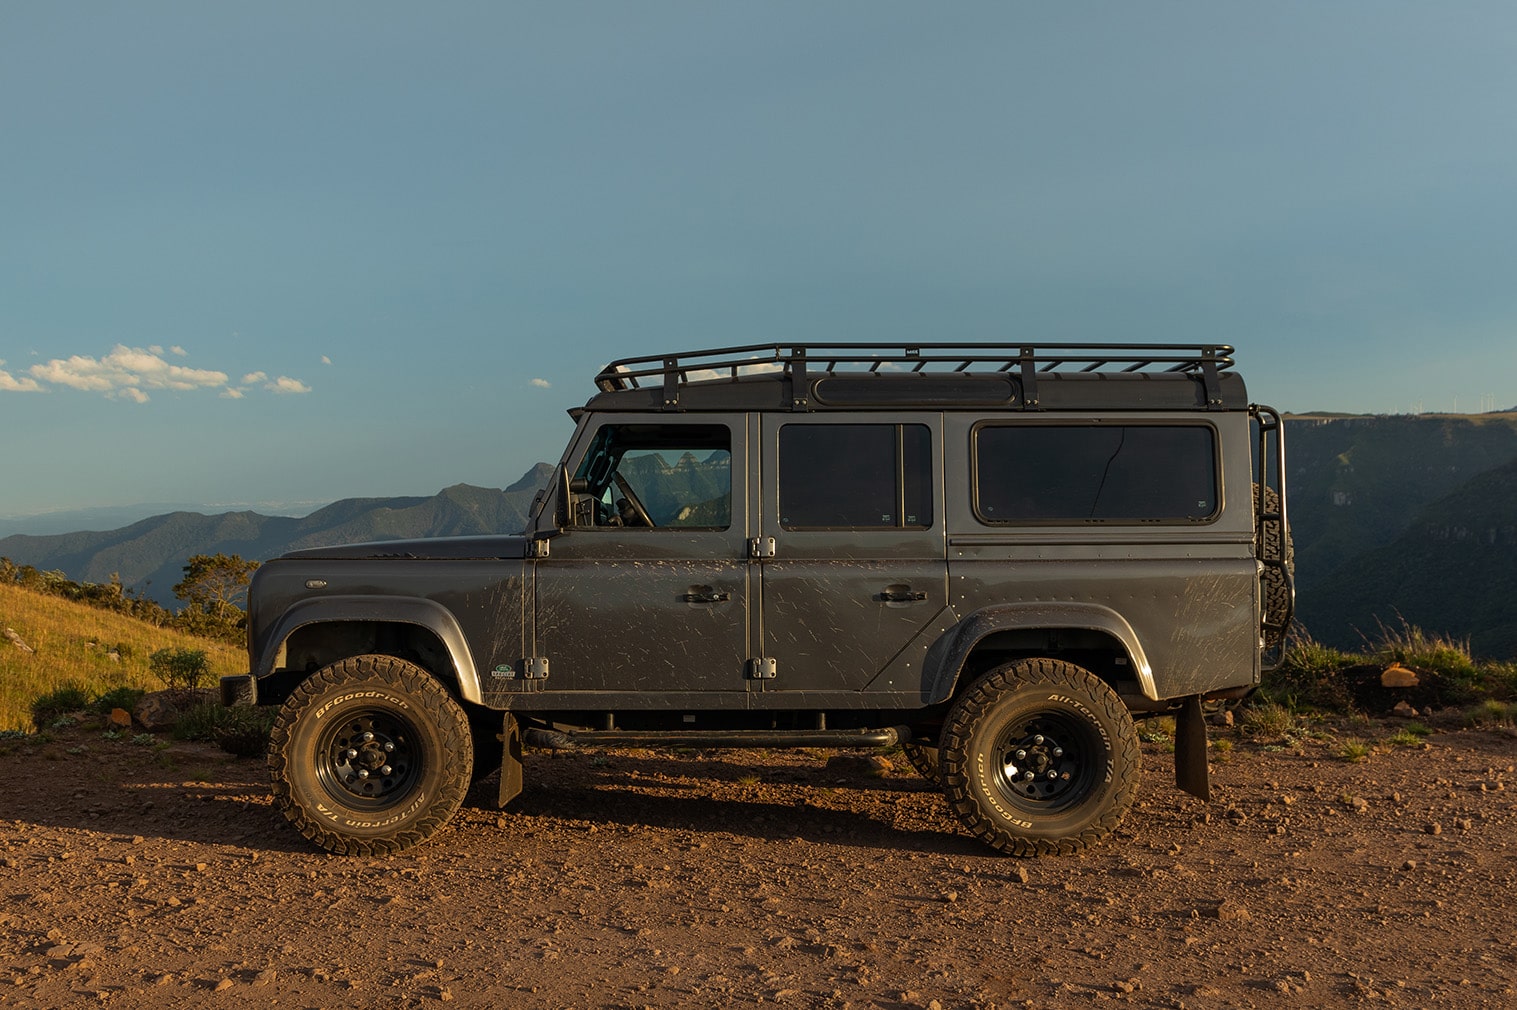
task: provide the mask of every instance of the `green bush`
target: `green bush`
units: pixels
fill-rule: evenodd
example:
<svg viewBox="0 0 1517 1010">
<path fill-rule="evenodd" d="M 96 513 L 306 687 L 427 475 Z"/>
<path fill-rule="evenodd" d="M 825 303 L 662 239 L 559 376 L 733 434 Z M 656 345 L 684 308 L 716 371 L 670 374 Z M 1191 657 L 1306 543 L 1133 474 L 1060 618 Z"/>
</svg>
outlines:
<svg viewBox="0 0 1517 1010">
<path fill-rule="evenodd" d="M 87 689 L 80 684 L 70 682 L 33 700 L 30 706 L 32 721 L 38 730 L 46 729 L 56 724 L 59 719 L 71 713 L 88 709 L 91 704 L 91 696 Z"/>
<path fill-rule="evenodd" d="M 142 689 L 130 687 L 116 687 L 99 696 L 90 707 L 94 711 L 104 716 L 109 714 L 112 710 L 118 708 L 131 712 L 139 700 L 147 693 Z"/>
<path fill-rule="evenodd" d="M 153 652 L 149 658 L 149 668 L 170 690 L 188 693 L 201 687 L 209 672 L 209 666 L 205 652 L 201 650 L 178 648 L 165 648 Z"/>
</svg>

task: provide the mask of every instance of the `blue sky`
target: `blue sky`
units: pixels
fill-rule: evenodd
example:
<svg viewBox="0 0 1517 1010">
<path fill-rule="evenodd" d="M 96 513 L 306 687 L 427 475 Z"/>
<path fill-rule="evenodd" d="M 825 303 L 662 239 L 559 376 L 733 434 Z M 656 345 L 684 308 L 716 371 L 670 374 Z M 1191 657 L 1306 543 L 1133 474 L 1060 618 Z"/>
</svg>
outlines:
<svg viewBox="0 0 1517 1010">
<path fill-rule="evenodd" d="M 536 460 L 556 458 L 595 369 L 614 357 L 746 342 L 823 340 L 1214 341 L 1234 343 L 1253 398 L 1290 411 L 1476 410 L 1517 406 L 1517 8 L 1507 3 L 1289 2 L 689 3 L 5 3 L 0 13 L 0 515 L 137 502 L 270 503 L 433 492 L 455 482 L 504 487 Z"/>
</svg>

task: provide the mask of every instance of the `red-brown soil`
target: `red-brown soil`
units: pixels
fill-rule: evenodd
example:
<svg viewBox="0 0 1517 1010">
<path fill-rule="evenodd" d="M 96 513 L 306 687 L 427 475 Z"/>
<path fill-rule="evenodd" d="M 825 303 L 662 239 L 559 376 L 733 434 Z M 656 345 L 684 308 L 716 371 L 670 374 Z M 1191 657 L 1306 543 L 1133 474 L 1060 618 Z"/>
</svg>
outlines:
<svg viewBox="0 0 1517 1010">
<path fill-rule="evenodd" d="M 1176 792 L 1162 744 L 1147 744 L 1141 798 L 1114 839 L 1082 856 L 1019 860 L 994 855 L 957 829 L 940 797 L 904 763 L 878 778 L 820 752 L 622 752 L 528 755 L 526 792 L 504 813 L 479 790 L 447 829 L 421 848 L 388 859 L 335 858 L 310 849 L 271 806 L 263 764 L 187 743 L 163 750 L 79 728 L 48 742 L 0 743 L 0 1007 L 412 1007 L 701 1007 L 774 1003 L 797 1007 L 1502 1007 L 1517 1007 L 1517 740 L 1505 733 L 1447 732 L 1349 764 L 1325 740 L 1268 748 L 1243 740 L 1214 771 L 1211 805 Z"/>
</svg>

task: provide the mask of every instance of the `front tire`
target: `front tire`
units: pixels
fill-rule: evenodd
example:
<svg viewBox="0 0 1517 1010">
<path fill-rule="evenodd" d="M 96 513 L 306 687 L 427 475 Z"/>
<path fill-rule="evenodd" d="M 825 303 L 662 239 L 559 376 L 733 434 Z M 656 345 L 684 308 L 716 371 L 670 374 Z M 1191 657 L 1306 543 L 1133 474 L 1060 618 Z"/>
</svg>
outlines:
<svg viewBox="0 0 1517 1010">
<path fill-rule="evenodd" d="M 972 833 L 998 851 L 1021 856 L 1076 852 L 1109 836 L 1130 807 L 1138 786 L 1140 755 L 1136 730 L 1127 709 L 1112 689 L 1092 673 L 1070 663 L 1042 658 L 1018 661 L 995 669 L 976 683 L 957 701 L 945 724 L 940 749 L 941 776 L 950 807 Z"/>
<path fill-rule="evenodd" d="M 269 763 L 275 803 L 298 831 L 319 847 L 338 854 L 377 855 L 403 851 L 427 839 L 453 816 L 466 794 L 473 758 L 468 719 L 458 704 L 435 678 L 418 666 L 393 657 L 370 654 L 346 659 L 315 672 L 297 687 L 281 707 L 270 736 Z"/>
</svg>

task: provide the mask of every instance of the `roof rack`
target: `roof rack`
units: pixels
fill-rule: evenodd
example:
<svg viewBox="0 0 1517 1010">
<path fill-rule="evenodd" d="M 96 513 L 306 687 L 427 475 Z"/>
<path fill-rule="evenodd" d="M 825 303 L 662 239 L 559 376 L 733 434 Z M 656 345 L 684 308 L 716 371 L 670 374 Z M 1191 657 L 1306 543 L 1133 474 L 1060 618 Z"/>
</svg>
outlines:
<svg viewBox="0 0 1517 1010">
<path fill-rule="evenodd" d="M 615 360 L 596 374 L 596 385 L 604 392 L 642 388 L 662 382 L 665 405 L 678 403 L 678 386 L 689 382 L 735 381 L 741 376 L 777 373 L 790 376 L 795 389 L 803 388 L 809 371 L 924 372 L 1017 371 L 1022 381 L 1024 403 L 1037 406 L 1036 374 L 1054 372 L 1161 372 L 1196 373 L 1204 380 L 1208 404 L 1220 404 L 1219 372 L 1234 366 L 1233 346 L 1217 344 L 931 343 L 901 344 L 855 343 L 810 343 L 802 344 L 755 344 Z"/>
</svg>

